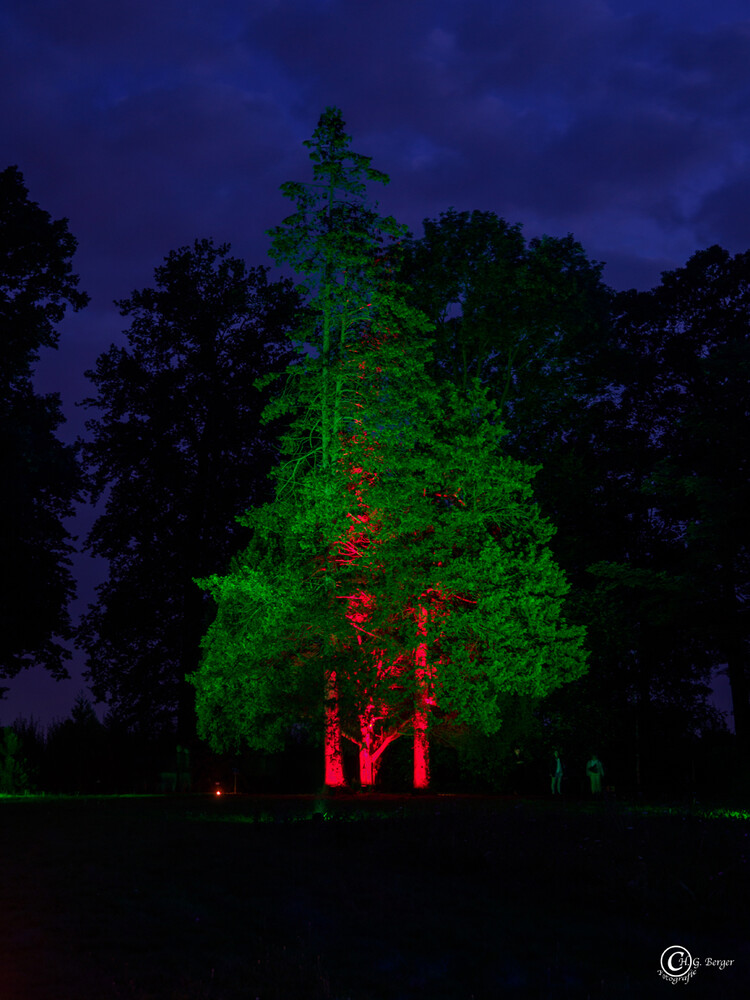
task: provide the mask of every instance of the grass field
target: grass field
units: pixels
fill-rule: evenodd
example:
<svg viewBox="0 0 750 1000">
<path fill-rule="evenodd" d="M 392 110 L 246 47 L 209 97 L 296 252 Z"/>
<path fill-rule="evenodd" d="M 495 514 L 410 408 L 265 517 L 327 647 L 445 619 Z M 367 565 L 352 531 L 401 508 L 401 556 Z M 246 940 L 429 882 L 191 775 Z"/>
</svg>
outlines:
<svg viewBox="0 0 750 1000">
<path fill-rule="evenodd" d="M 704 963 L 679 994 L 692 997 L 744 997 L 750 993 L 750 820 L 642 809 L 622 804 L 454 796 L 280 797 L 192 797 L 30 798 L 0 800 L 2 875 L 0 994 L 2 1000 L 267 1000 L 462 1000 L 510 997 L 589 998 L 672 997 L 675 986 L 658 978 L 659 956 L 668 945 L 682 944 Z M 728 969 L 705 968 L 707 958 L 735 960 Z"/>
</svg>

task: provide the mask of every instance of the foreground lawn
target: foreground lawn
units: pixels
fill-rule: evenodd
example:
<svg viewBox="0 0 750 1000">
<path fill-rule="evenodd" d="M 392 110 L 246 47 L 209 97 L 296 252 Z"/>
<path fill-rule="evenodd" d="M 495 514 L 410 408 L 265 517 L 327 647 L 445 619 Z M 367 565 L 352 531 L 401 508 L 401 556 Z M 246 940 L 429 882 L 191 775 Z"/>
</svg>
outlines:
<svg viewBox="0 0 750 1000">
<path fill-rule="evenodd" d="M 506 997 L 603 998 L 670 996 L 675 986 L 658 978 L 660 954 L 671 944 L 685 945 L 704 965 L 683 988 L 690 997 L 746 996 L 750 987 L 750 822 L 741 818 L 709 818 L 616 805 L 455 796 L 298 797 L 193 797 L 0 799 L 2 902 L 0 909 L 0 997 L 4 1000 L 385 1000 L 475 1000 Z M 735 960 L 725 970 L 704 967 L 707 958 Z"/>
</svg>

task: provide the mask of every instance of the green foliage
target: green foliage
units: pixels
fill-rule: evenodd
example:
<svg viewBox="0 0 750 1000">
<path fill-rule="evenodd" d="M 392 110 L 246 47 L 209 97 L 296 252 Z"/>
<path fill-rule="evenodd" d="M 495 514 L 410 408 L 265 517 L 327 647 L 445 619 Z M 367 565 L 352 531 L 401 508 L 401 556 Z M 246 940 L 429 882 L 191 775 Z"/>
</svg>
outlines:
<svg viewBox="0 0 750 1000">
<path fill-rule="evenodd" d="M 21 741 L 12 727 L 0 727 L 0 794 L 18 794 L 29 789 L 29 780 L 26 762 L 21 752 Z"/>
<path fill-rule="evenodd" d="M 319 601 L 320 588 L 304 578 L 304 567 L 310 564 L 290 530 L 290 540 L 268 538 L 261 549 L 259 530 L 249 550 L 235 563 L 229 574 L 200 581 L 217 603 L 217 615 L 204 640 L 204 656 L 199 674 L 192 678 L 199 691 L 199 731 L 215 750 L 236 749 L 242 736 L 250 749 L 281 750 L 290 724 L 310 714 L 320 702 L 324 671 L 308 669 L 315 655 L 323 655 L 328 635 L 324 626 L 326 605 Z"/>
<path fill-rule="evenodd" d="M 281 397 L 271 412 L 292 412 L 290 431 L 282 437 L 275 500 L 241 519 L 253 533 L 253 540 L 228 573 L 200 581 L 217 602 L 217 617 L 205 636 L 203 665 L 191 678 L 197 689 L 200 733 L 218 750 L 243 740 L 254 748 L 279 749 L 290 723 L 305 716 L 321 730 L 326 673 L 336 672 L 343 732 L 355 740 L 362 714 L 370 704 L 384 728 L 397 730 L 410 723 L 420 683 L 415 670 L 415 648 L 426 643 L 431 697 L 441 717 L 459 719 L 491 734 L 502 724 L 501 704 L 508 693 L 540 697 L 584 671 L 583 629 L 566 624 L 560 615 L 567 585 L 547 546 L 553 531 L 534 505 L 531 483 L 535 471 L 507 455 L 497 406 L 473 378 L 459 388 L 430 374 L 430 323 L 404 300 L 404 290 L 392 279 L 393 252 L 384 257 L 380 247 L 402 230 L 364 205 L 364 181 L 384 178 L 369 168 L 369 160 L 349 152 L 338 111 L 327 109 L 311 144 L 315 185 L 285 185 L 285 193 L 297 200 L 298 212 L 272 233 L 276 258 L 313 277 L 304 335 L 315 349 L 289 368 Z M 420 638 L 421 615 L 427 635 Z"/>
<path fill-rule="evenodd" d="M 58 394 L 40 395 L 34 391 L 32 379 L 41 348 L 56 348 L 59 336 L 57 328 L 69 305 L 75 310 L 84 307 L 89 297 L 77 290 L 78 279 L 70 264 L 77 245 L 64 219 L 55 221 L 30 199 L 19 170 L 11 166 L 0 173 L 0 318 L 4 343 L 0 359 L 0 422 L 4 430 L 0 469 L 4 484 L 4 513 L 0 535 L 0 556 L 7 583 L 0 609 L 0 677 L 11 677 L 32 664 L 44 665 L 55 678 L 67 677 L 65 662 L 71 655 L 62 643 L 71 633 L 67 604 L 75 589 L 70 570 L 71 539 L 63 520 L 72 514 L 81 481 L 73 447 L 63 445 L 55 435 L 63 420 Z"/>
<path fill-rule="evenodd" d="M 403 452 L 393 447 L 394 463 L 367 491 L 367 501 L 382 520 L 377 540 L 357 566 L 364 579 L 373 581 L 378 609 L 376 618 L 387 638 L 377 637 L 393 657 L 415 647 L 414 613 L 420 603 L 430 607 L 432 627 L 428 627 L 429 659 L 438 662 L 438 706 L 489 733 L 501 726 L 500 695 L 509 692 L 539 697 L 583 670 L 582 629 L 566 625 L 560 616 L 567 585 L 547 546 L 554 531 L 535 506 L 531 484 L 535 470 L 509 457 L 503 447 L 505 432 L 497 420 L 497 409 L 475 385 L 468 398 L 447 382 L 437 389 L 439 406 L 421 406 L 411 429 L 413 447 Z"/>
<path fill-rule="evenodd" d="M 375 261 L 373 253 L 393 239 L 405 235 L 405 229 L 391 217 L 381 217 L 366 202 L 366 186 L 368 181 L 388 184 L 387 175 L 370 167 L 371 158 L 350 150 L 351 138 L 344 131 L 344 123 L 339 109 L 328 107 L 322 115 L 310 141 L 305 141 L 313 166 L 313 183 L 287 182 L 280 187 L 284 195 L 296 203 L 297 211 L 268 233 L 272 238 L 270 254 L 276 262 L 289 264 L 307 280 L 306 291 L 320 307 L 337 297 L 336 307 L 346 317 L 356 316 L 356 311 L 374 290 L 371 282 Z"/>
<path fill-rule="evenodd" d="M 368 406 L 362 402 L 363 381 L 390 370 L 390 362 L 408 351 L 410 337 L 429 328 L 421 313 L 408 306 L 394 283 L 392 269 L 399 242 L 407 231 L 391 217 L 382 217 L 365 200 L 366 181 L 388 182 L 388 176 L 370 167 L 370 158 L 352 151 L 339 109 L 326 108 L 310 141 L 306 142 L 313 165 L 313 182 L 282 184 L 284 194 L 296 202 L 297 211 L 270 232 L 272 259 L 292 266 L 305 280 L 302 290 L 308 295 L 307 309 L 301 316 L 296 340 L 301 355 L 297 363 L 288 369 L 282 398 L 270 407 L 267 416 L 290 412 L 296 416 L 293 432 L 285 438 L 282 448 L 285 459 L 278 476 L 294 480 L 306 465 L 321 464 L 329 470 L 337 459 L 341 435 L 350 431 L 358 409 L 367 417 Z M 392 399 L 405 387 L 403 382 L 393 384 Z"/>
</svg>

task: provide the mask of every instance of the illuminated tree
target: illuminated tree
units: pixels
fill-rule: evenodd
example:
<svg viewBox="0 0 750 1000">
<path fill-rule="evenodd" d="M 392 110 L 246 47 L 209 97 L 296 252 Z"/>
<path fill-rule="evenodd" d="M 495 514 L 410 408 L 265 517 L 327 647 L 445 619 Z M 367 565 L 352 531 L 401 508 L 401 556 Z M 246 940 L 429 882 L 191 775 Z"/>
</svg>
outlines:
<svg viewBox="0 0 750 1000">
<path fill-rule="evenodd" d="M 540 516 L 530 492 L 534 471 L 502 454 L 502 428 L 492 421 L 492 407 L 478 393 L 468 401 L 446 385 L 425 415 L 404 435 L 411 444 L 389 464 L 386 457 L 392 444 L 385 432 L 365 471 L 360 448 L 351 448 L 339 474 L 306 476 L 292 498 L 279 500 L 244 519 L 255 528 L 254 542 L 226 576 L 213 578 L 208 585 L 218 604 L 218 617 L 206 637 L 204 662 L 196 680 L 202 732 L 219 748 L 242 736 L 254 747 L 278 748 L 289 725 L 305 716 L 322 726 L 320 664 L 337 678 L 335 723 L 360 749 L 360 782 L 372 785 L 384 749 L 403 732 L 415 733 L 415 786 L 424 787 L 429 779 L 428 731 L 434 717 L 453 717 L 491 734 L 500 727 L 502 694 L 512 692 L 541 697 L 584 670 L 581 629 L 566 625 L 560 614 L 567 586 L 546 545 L 553 530 Z M 327 726 L 332 726 L 329 688 Z"/>
<path fill-rule="evenodd" d="M 405 398 L 420 382 L 423 363 L 412 344 L 423 345 L 427 324 L 421 313 L 407 307 L 390 274 L 389 256 L 407 231 L 391 217 L 382 217 L 366 201 L 366 182 L 388 183 L 387 175 L 370 167 L 371 158 L 353 151 L 339 109 L 327 108 L 307 143 L 313 165 L 313 184 L 291 182 L 281 186 L 285 195 L 296 202 L 297 211 L 272 231 L 271 255 L 277 262 L 290 264 L 304 279 L 303 291 L 309 296 L 308 322 L 301 331 L 303 362 L 288 371 L 287 391 L 280 401 L 281 411 L 291 404 L 298 416 L 282 450 L 285 460 L 276 477 L 280 493 L 295 485 L 303 471 L 313 469 L 321 476 L 316 495 L 327 497 L 337 476 L 344 475 L 348 482 L 338 490 L 350 491 L 342 448 L 355 437 L 367 434 L 362 421 L 373 417 L 373 396 L 365 403 L 366 388 L 386 370 L 391 383 L 384 399 Z M 332 660 L 325 671 L 327 784 L 343 784 L 340 742 L 339 675 Z M 352 595 L 355 608 L 360 601 Z"/>
<path fill-rule="evenodd" d="M 610 292 L 600 281 L 601 265 L 591 261 L 572 236 L 525 239 L 520 225 L 511 225 L 489 211 L 458 211 L 452 208 L 423 223 L 423 236 L 406 241 L 398 274 L 410 288 L 408 300 L 423 310 L 434 325 L 433 362 L 437 376 L 464 390 L 476 377 L 497 405 L 508 434 L 503 445 L 507 454 L 541 467 L 534 481 L 534 494 L 544 512 L 559 529 L 550 544 L 574 585 L 568 612 L 586 622 L 578 597 L 591 585 L 586 566 L 600 557 L 588 514 L 593 504 L 592 481 L 598 479 L 599 460 L 590 456 L 587 423 L 592 403 L 604 390 L 613 370 L 607 366 Z M 510 699 L 517 709 L 519 726 L 532 704 L 528 699 Z M 514 723 L 509 706 L 506 735 Z"/>
<path fill-rule="evenodd" d="M 489 733 L 500 725 L 498 698 L 505 691 L 543 693 L 583 672 L 582 630 L 566 626 L 559 616 L 566 585 L 546 546 L 552 531 L 533 505 L 530 483 L 534 472 L 504 455 L 497 411 L 474 382 L 461 391 L 428 378 L 429 344 L 424 316 L 407 307 L 389 269 L 394 257 L 392 243 L 404 230 L 364 205 L 365 180 L 385 180 L 364 157 L 350 152 L 339 111 L 327 109 L 311 141 L 314 185 L 285 185 L 284 191 L 297 202 L 299 211 L 273 232 L 276 259 L 291 263 L 306 276 L 310 322 L 298 334 L 306 344 L 269 413 L 294 412 L 292 427 L 282 441 L 282 461 L 275 475 L 277 499 L 241 519 L 254 533 L 252 542 L 227 574 L 202 581 L 218 603 L 217 616 L 204 641 L 204 660 L 196 676 L 200 730 L 217 749 L 243 740 L 256 748 L 277 749 L 289 725 L 305 716 L 325 732 L 326 784 L 343 785 L 341 734 L 359 745 L 361 785 L 373 785 L 384 748 L 406 731 L 415 734 L 415 786 L 425 787 L 429 779 L 429 726 L 434 712 L 470 720 Z"/>
<path fill-rule="evenodd" d="M 425 787 L 429 780 L 429 730 L 434 719 L 453 719 L 492 734 L 502 724 L 501 703 L 506 693 L 541 697 L 584 672 L 583 630 L 567 625 L 560 612 L 568 587 L 547 546 L 554 529 L 542 518 L 533 500 L 531 483 L 536 470 L 510 458 L 504 451 L 504 433 L 495 407 L 476 385 L 465 395 L 446 382 L 429 395 L 406 436 L 395 442 L 392 433 L 381 432 L 384 454 L 397 456 L 367 488 L 369 518 L 377 524 L 377 534 L 360 558 L 359 572 L 370 582 L 366 620 L 371 655 L 391 667 L 384 677 L 406 695 L 414 737 L 414 786 Z M 377 749 L 394 737 L 393 722 L 381 728 Z"/>
</svg>

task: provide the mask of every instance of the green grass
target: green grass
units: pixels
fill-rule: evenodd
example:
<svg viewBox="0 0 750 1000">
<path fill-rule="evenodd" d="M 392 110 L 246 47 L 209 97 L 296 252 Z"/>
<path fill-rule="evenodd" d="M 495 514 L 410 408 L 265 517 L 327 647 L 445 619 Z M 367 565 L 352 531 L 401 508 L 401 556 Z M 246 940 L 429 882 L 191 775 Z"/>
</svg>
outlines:
<svg viewBox="0 0 750 1000">
<path fill-rule="evenodd" d="M 660 805 L 639 805 L 630 808 L 643 814 L 662 815 L 672 815 L 696 817 L 712 820 L 735 819 L 742 820 L 746 822 L 750 821 L 750 810 L 716 806 L 703 806 L 699 804 L 689 806 L 683 805 L 666 806 Z"/>
<path fill-rule="evenodd" d="M 657 977 L 659 955 L 668 944 L 683 943 L 695 956 L 736 959 L 730 970 L 701 969 L 688 986 L 692 996 L 741 995 L 750 974 L 750 824 L 733 809 L 684 810 L 606 803 L 557 803 L 472 796 L 262 797 L 233 796 L 72 798 L 30 796 L 0 801 L 0 848 L 3 904 L 0 910 L 0 996 L 5 1000 L 333 1000 L 463 1000 L 504 997 L 613 998 L 662 996 L 671 987 Z"/>
</svg>

